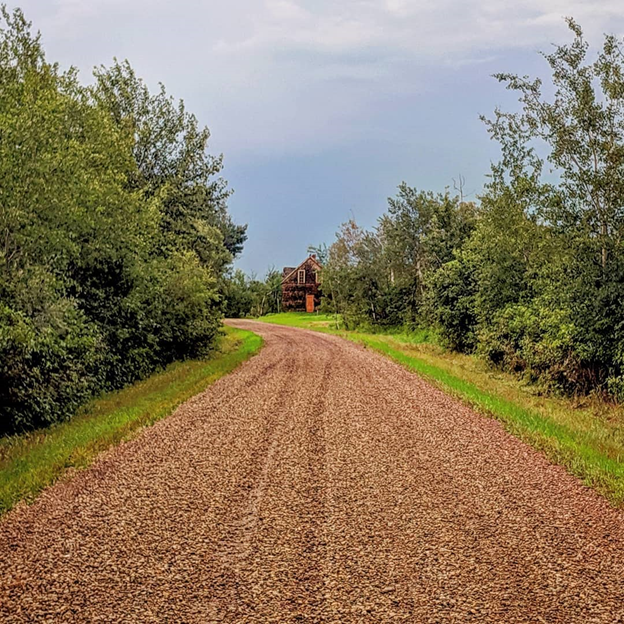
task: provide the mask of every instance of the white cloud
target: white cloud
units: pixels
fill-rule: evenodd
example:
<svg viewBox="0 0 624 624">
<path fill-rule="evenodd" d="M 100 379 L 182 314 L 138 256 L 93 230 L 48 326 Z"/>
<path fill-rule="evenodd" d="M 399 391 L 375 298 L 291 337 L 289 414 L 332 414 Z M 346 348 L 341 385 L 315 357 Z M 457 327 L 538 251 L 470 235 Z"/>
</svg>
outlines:
<svg viewBox="0 0 624 624">
<path fill-rule="evenodd" d="M 44 0 L 21 0 L 26 14 L 41 30 L 51 58 L 74 63 L 84 71 L 97 64 L 110 62 L 112 56 L 127 57 L 152 85 L 162 80 L 173 94 L 184 97 L 213 130 L 223 148 L 263 150 L 316 149 L 331 142 L 347 141 L 362 131 L 380 96 L 430 91 L 431 68 L 451 70 L 485 63 L 505 51 L 527 49 L 527 54 L 567 38 L 563 16 L 574 15 L 593 41 L 605 31 L 623 30 L 624 14 L 620 0 L 356 0 Z"/>
</svg>

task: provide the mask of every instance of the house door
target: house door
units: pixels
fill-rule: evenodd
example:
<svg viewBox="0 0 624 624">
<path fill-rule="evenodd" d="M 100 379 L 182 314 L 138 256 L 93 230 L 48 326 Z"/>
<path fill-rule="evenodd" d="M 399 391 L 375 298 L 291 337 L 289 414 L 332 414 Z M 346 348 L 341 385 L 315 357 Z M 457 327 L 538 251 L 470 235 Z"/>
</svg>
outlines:
<svg viewBox="0 0 624 624">
<path fill-rule="evenodd" d="M 309 313 L 313 313 L 315 305 L 314 300 L 314 295 L 310 294 L 306 294 L 306 312 Z"/>
</svg>

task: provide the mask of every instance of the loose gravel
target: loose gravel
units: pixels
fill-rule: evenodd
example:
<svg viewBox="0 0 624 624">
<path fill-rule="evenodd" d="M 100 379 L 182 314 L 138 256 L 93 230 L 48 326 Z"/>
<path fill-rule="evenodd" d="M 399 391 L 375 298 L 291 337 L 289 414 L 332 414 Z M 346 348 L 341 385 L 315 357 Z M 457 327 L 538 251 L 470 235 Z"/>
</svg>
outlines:
<svg viewBox="0 0 624 624">
<path fill-rule="evenodd" d="M 107 452 L 90 468 L 45 491 L 32 506 L 20 505 L 0 521 L 0 622 L 417 622 L 493 622 L 604 623 L 624 622 L 624 515 L 567 473 L 487 419 L 383 357 L 336 337 L 271 325 L 240 321 L 231 324 L 260 333 L 267 343 L 261 353 L 131 441 Z"/>
</svg>

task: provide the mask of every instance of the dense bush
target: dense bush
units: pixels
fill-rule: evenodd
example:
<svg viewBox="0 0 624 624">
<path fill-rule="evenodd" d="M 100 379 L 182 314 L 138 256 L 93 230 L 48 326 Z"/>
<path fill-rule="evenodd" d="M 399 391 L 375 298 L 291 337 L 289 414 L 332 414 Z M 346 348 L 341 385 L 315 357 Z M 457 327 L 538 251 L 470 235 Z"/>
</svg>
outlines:
<svg viewBox="0 0 624 624">
<path fill-rule="evenodd" d="M 280 273 L 273 268 L 269 268 L 264 280 L 258 279 L 255 275 L 247 276 L 239 269 L 228 273 L 223 280 L 222 290 L 225 302 L 224 314 L 227 318 L 242 318 L 248 316 L 257 317 L 272 313 L 281 312 L 281 282 L 282 278 Z"/>
<path fill-rule="evenodd" d="M 438 327 L 443 341 L 449 348 L 462 352 L 470 352 L 474 350 L 477 339 L 476 335 L 477 319 L 475 305 L 476 286 L 474 273 L 471 266 L 460 255 L 457 259 L 447 262 L 431 276 L 431 282 L 429 286 L 430 296 L 430 306 L 428 316 Z"/>
<path fill-rule="evenodd" d="M 82 87 L 74 70 L 64 71 L 46 61 L 38 36 L 33 36 L 21 12 L 2 9 L 0 21 L 0 428 L 2 434 L 45 425 L 71 416 L 79 405 L 101 390 L 120 387 L 175 359 L 200 356 L 213 346 L 223 309 L 220 281 L 245 239 L 245 228 L 232 223 L 227 212 L 228 189 L 219 175 L 222 161 L 207 154 L 208 131 L 199 127 L 196 119 L 162 90 L 153 96 L 126 62 L 97 70 L 93 87 Z"/>
<path fill-rule="evenodd" d="M 496 314 L 490 323 L 483 324 L 479 336 L 479 351 L 491 363 L 511 371 L 522 373 L 531 381 L 539 381 L 548 387 L 562 389 L 569 392 L 592 389 L 585 378 L 587 370 L 583 365 L 575 349 L 574 339 L 575 329 L 571 322 L 569 313 L 564 310 L 552 310 L 535 302 L 528 306 L 520 304 L 510 304 Z"/>
<path fill-rule="evenodd" d="M 102 387 L 101 367 L 104 361 L 102 349 L 104 345 L 94 326 L 70 302 L 59 302 L 58 306 L 50 310 L 54 317 L 47 322 L 39 318 L 30 318 L 22 312 L 15 311 L 6 306 L 0 307 L 0 400 L 3 430 L 8 431 L 50 424 L 59 419 L 59 414 L 70 414 L 93 393 L 94 388 Z"/>
</svg>

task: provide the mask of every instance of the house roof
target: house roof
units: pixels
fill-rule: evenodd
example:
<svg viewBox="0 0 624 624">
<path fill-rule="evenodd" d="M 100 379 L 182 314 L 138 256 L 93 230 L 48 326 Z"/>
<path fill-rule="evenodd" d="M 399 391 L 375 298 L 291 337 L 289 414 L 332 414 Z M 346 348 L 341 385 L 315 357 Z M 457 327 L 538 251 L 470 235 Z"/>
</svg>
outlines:
<svg viewBox="0 0 624 624">
<path fill-rule="evenodd" d="M 310 255 L 301 263 L 296 267 L 292 269 L 289 267 L 285 267 L 283 273 L 282 284 L 288 279 L 298 270 L 310 260 L 317 265 L 319 269 L 323 267 L 316 258 L 315 255 Z M 286 274 L 287 270 L 291 271 Z"/>
</svg>

